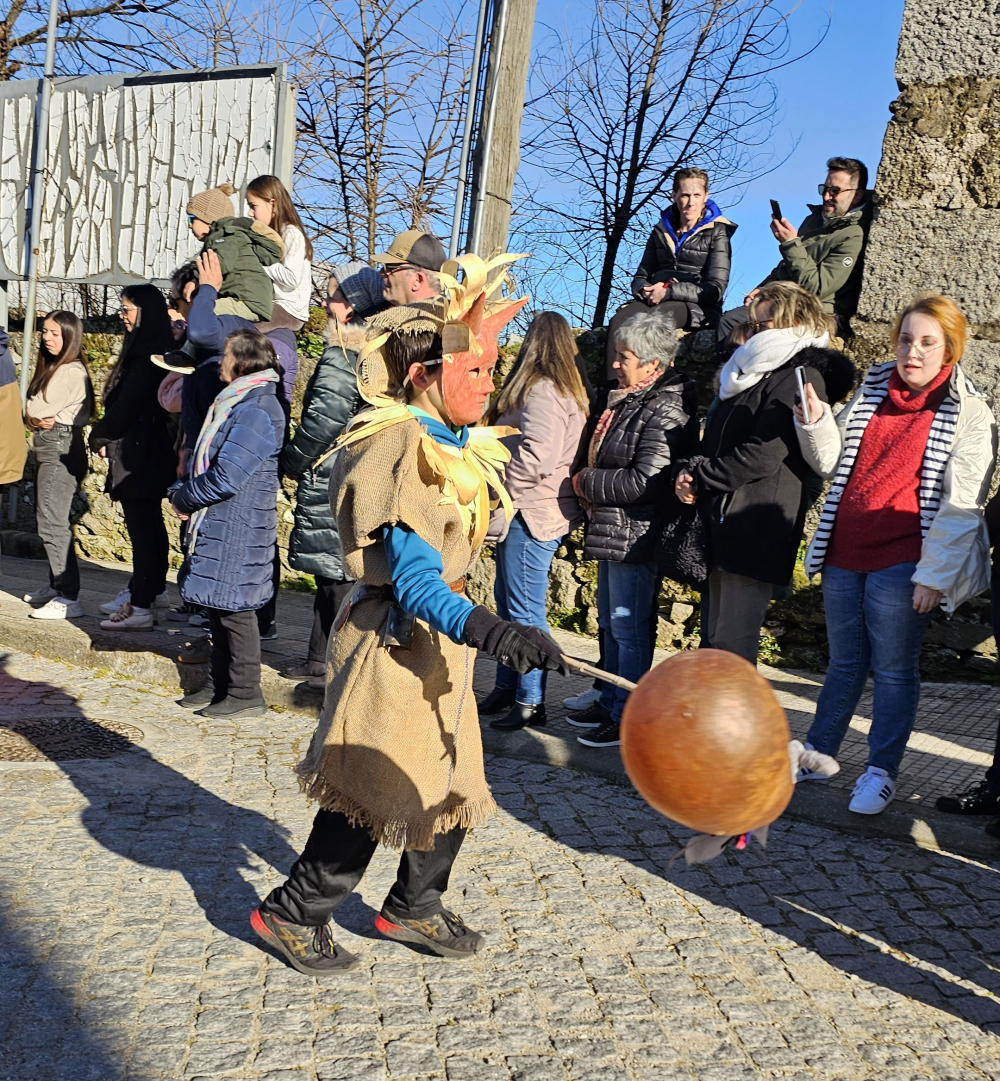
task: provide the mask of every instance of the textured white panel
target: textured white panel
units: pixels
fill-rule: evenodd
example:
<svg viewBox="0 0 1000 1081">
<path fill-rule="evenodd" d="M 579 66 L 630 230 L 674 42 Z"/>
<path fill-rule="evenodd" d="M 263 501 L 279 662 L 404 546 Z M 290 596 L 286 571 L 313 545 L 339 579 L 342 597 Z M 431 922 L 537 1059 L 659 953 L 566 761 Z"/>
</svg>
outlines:
<svg viewBox="0 0 1000 1081">
<path fill-rule="evenodd" d="M 51 104 L 48 153 L 49 173 L 43 209 L 41 268 L 43 278 L 110 283 L 168 277 L 173 268 L 194 255 L 199 247 L 188 226 L 185 207 L 193 193 L 228 181 L 239 190 L 233 199 L 238 216 L 247 213 L 241 192 L 253 177 L 276 170 L 277 73 L 275 68 L 238 69 L 231 78 L 183 79 L 174 74 L 133 79 L 120 76 L 57 81 Z M 0 275 L 18 276 L 23 268 L 24 194 L 27 181 L 36 82 L 8 83 L 0 93 Z"/>
</svg>

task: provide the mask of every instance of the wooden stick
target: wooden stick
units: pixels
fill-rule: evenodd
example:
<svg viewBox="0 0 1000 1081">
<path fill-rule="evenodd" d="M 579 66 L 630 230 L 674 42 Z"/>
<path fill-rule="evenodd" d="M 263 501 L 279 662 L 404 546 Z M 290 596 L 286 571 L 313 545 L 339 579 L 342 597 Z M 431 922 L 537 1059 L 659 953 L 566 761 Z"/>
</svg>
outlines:
<svg viewBox="0 0 1000 1081">
<path fill-rule="evenodd" d="M 588 675 L 617 687 L 630 691 L 636 690 L 637 684 L 616 675 L 611 674 L 596 667 L 583 660 L 563 654 L 562 659 L 567 667 L 581 675 Z"/>
</svg>

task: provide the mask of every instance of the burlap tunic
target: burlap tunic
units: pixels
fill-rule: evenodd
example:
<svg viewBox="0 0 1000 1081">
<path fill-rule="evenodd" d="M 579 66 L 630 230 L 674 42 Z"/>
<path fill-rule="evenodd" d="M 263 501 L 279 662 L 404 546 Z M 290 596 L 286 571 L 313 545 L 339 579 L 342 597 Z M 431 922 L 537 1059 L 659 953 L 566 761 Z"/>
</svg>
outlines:
<svg viewBox="0 0 1000 1081">
<path fill-rule="evenodd" d="M 429 850 L 437 833 L 481 823 L 497 809 L 485 779 L 478 714 L 472 688 L 474 651 L 416 619 L 411 648 L 384 647 L 381 643 L 390 606 L 388 599 L 373 599 L 354 604 L 346 623 L 331 637 L 324 707 L 307 755 L 298 768 L 302 788 L 326 809 L 345 813 L 352 822 L 365 825 L 380 842 L 395 848 Z M 442 489 L 421 448 L 422 427 L 414 417 L 341 449 L 331 477 L 330 490 L 349 574 L 373 586 L 391 583 L 382 532 L 384 525 L 404 524 L 441 553 L 445 581 L 453 582 L 465 577 L 476 558 L 454 502 L 442 498 Z"/>
</svg>

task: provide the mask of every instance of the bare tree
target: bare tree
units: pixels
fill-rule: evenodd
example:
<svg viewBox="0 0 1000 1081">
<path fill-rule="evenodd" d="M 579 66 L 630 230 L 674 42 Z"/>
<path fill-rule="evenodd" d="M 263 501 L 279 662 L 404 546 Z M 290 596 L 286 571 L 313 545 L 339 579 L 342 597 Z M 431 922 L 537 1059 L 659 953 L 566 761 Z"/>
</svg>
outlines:
<svg viewBox="0 0 1000 1081">
<path fill-rule="evenodd" d="M 378 237 L 406 228 L 443 229 L 454 184 L 463 95 L 471 49 L 463 27 L 464 7 L 431 23 L 416 0 L 316 0 L 310 7 L 316 30 L 307 52 L 302 41 L 294 59 L 294 78 L 299 90 L 299 188 L 309 193 L 307 214 L 318 235 L 352 258 L 369 258 L 377 249 Z"/>
<path fill-rule="evenodd" d="M 80 4 L 67 3 L 57 16 L 57 72 L 73 74 L 129 68 L 144 70 L 159 56 L 157 24 L 169 20 L 180 6 L 180 0 L 102 0 L 89 4 L 84 0 Z M 48 4 L 43 0 L 11 0 L 6 13 L 0 20 L 0 81 L 7 81 L 19 75 L 36 75 L 41 71 L 47 28 Z"/>
<path fill-rule="evenodd" d="M 649 228 L 643 212 L 657 207 L 669 190 L 673 171 L 682 166 L 701 166 L 709 171 L 715 193 L 735 187 L 759 173 L 765 164 L 778 98 L 769 74 L 800 57 L 790 55 L 786 13 L 775 0 L 597 0 L 591 24 L 582 41 L 569 35 L 566 45 L 535 65 L 535 89 L 539 97 L 528 106 L 533 132 L 527 141 L 525 158 L 549 180 L 525 206 L 534 224 L 520 230 L 550 253 L 550 265 L 569 272 L 593 310 L 592 325 L 603 326 L 625 256 L 631 259 Z"/>
</svg>

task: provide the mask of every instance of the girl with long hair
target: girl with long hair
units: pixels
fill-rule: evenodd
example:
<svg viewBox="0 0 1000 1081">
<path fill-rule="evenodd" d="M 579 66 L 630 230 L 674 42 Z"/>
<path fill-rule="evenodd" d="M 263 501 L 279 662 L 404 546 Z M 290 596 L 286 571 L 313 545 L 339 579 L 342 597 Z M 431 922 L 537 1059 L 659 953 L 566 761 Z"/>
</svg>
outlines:
<svg viewBox="0 0 1000 1081">
<path fill-rule="evenodd" d="M 121 352 L 109 376 L 103 397 L 104 415 L 91 429 L 90 448 L 109 462 L 105 490 L 120 505 L 132 549 L 133 571 L 129 586 L 100 608 L 110 616 L 100 624 L 106 630 L 133 630 L 152 629 L 155 609 L 167 609 L 166 580 L 169 550 L 161 502 L 176 473 L 176 458 L 169 420 L 157 397 L 167 372 L 153 363 L 150 356 L 170 352 L 175 340 L 166 301 L 158 288 L 148 283 L 124 288 L 119 313 L 126 331 Z"/>
<path fill-rule="evenodd" d="M 248 185 L 246 197 L 251 217 L 256 221 L 271 228 L 280 235 L 284 246 L 284 254 L 281 261 L 263 268 L 274 286 L 274 307 L 270 325 L 298 331 L 309 317 L 309 306 L 312 289 L 311 272 L 312 246 L 288 191 L 279 178 L 269 174 L 258 177 Z"/>
<path fill-rule="evenodd" d="M 24 420 L 34 432 L 33 443 L 37 467 L 36 488 L 37 529 L 44 545 L 49 566 L 49 585 L 24 597 L 31 604 L 43 603 L 30 614 L 35 619 L 73 619 L 84 615 L 79 600 L 80 578 L 74 547 L 70 514 L 73 497 L 87 472 L 87 456 L 81 431 L 93 413 L 93 390 L 82 348 L 83 325 L 79 317 L 68 311 L 54 311 L 44 319 L 37 361 L 29 386 Z"/>
<path fill-rule="evenodd" d="M 583 517 L 570 481 L 570 473 L 589 411 L 588 393 L 578 367 L 578 349 L 567 321 L 555 312 L 540 312 L 530 324 L 515 365 L 488 415 L 488 422 L 515 427 L 520 433 L 503 440 L 512 456 L 506 471 L 506 485 L 516 512 L 505 538 L 497 545 L 495 597 L 499 617 L 548 630 L 546 607 L 549 568 L 561 538 Z M 498 662 L 495 687 L 481 704 L 483 714 L 508 712 L 490 725 L 504 731 L 545 723 L 544 672 L 536 670 L 520 675 Z"/>
</svg>

